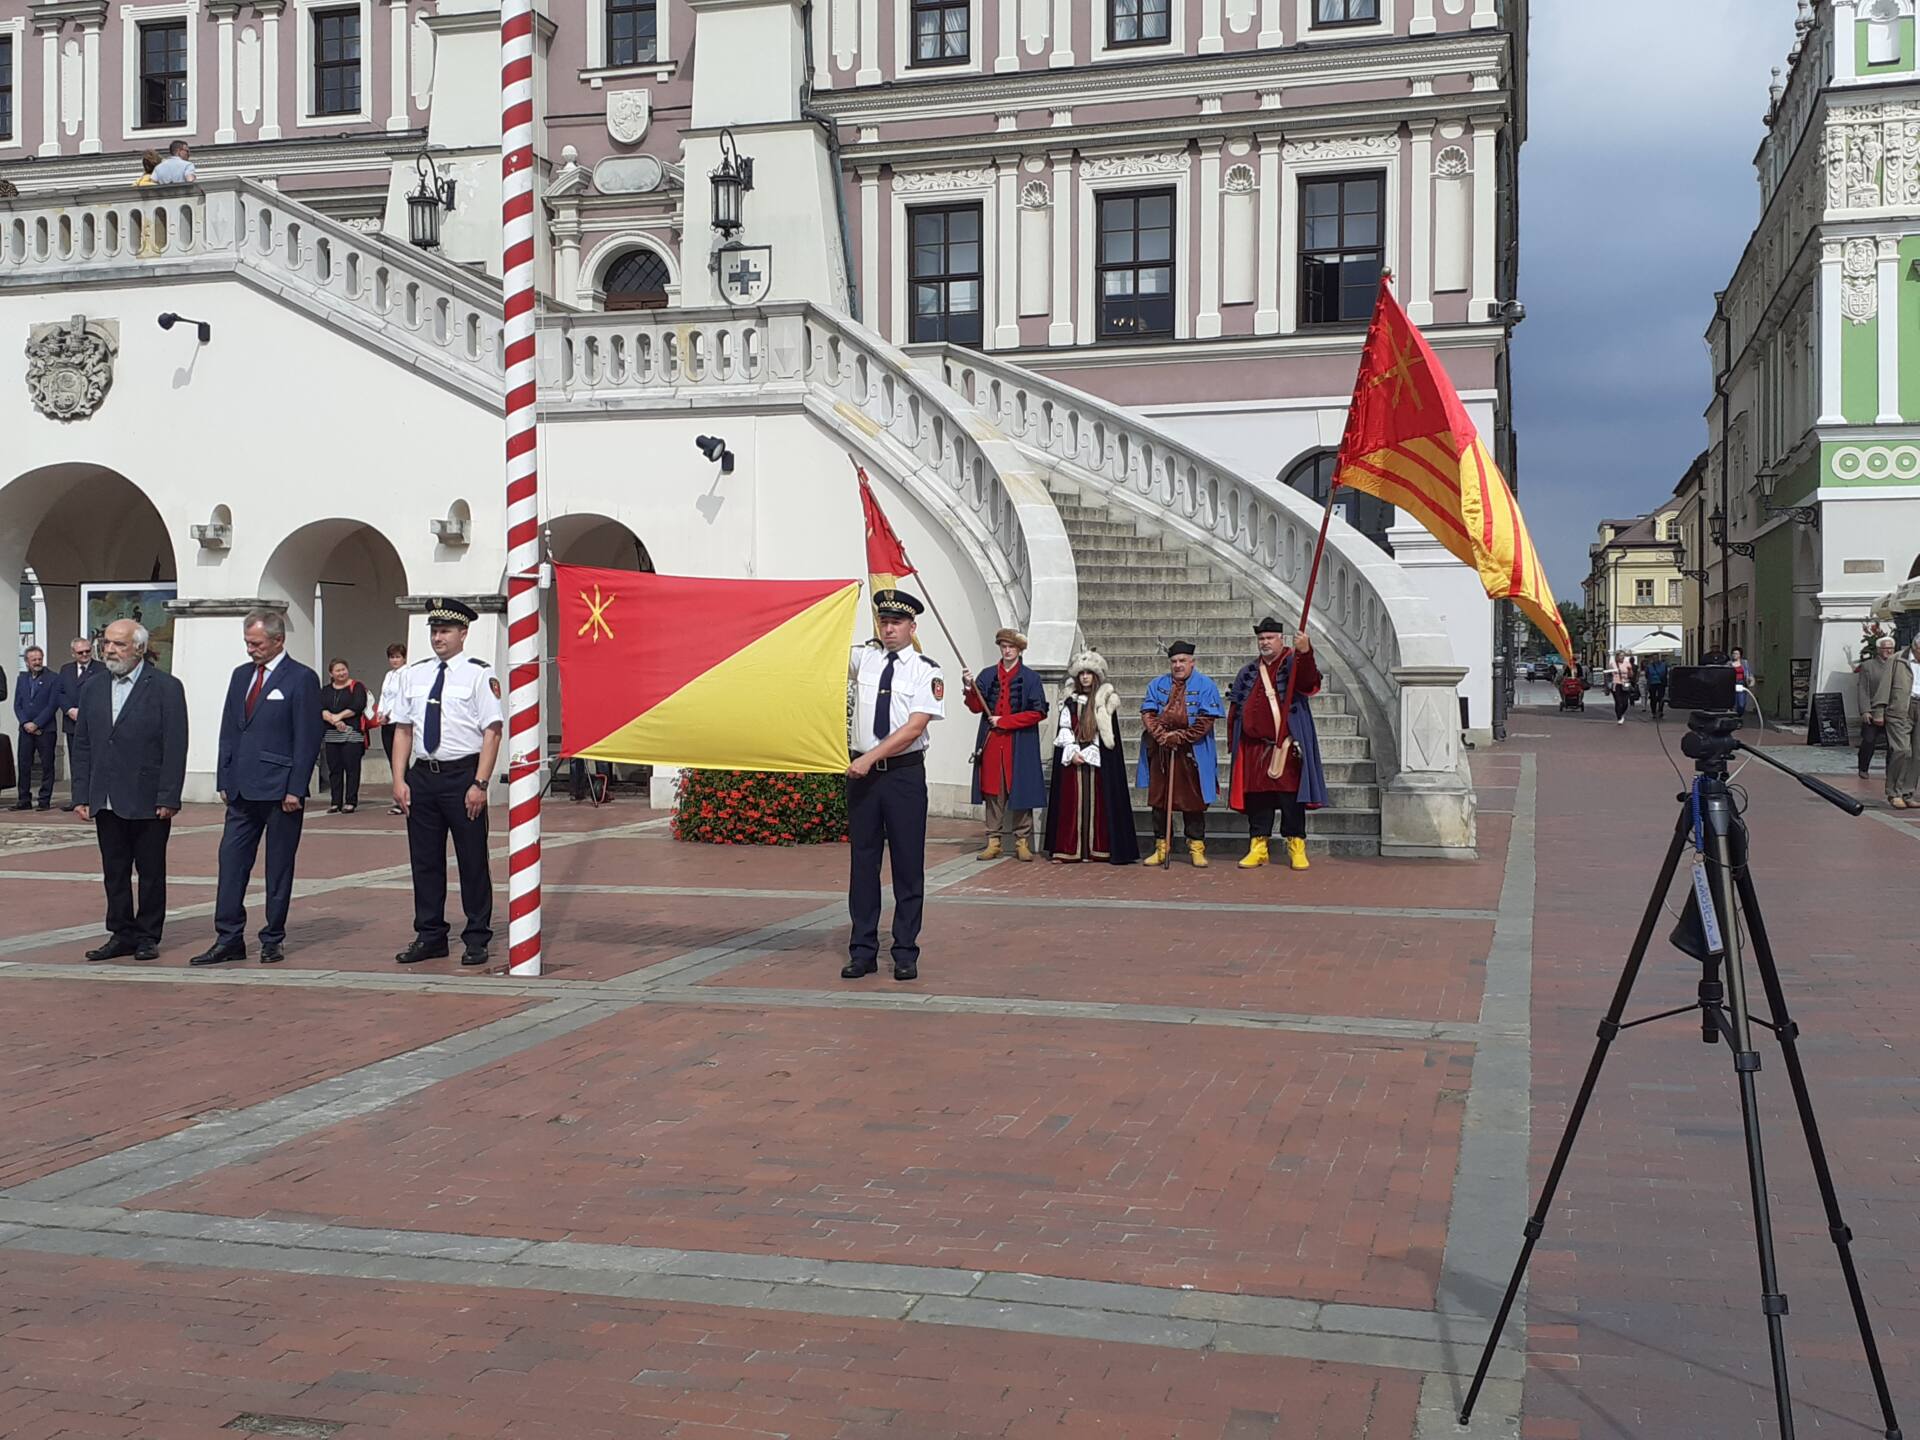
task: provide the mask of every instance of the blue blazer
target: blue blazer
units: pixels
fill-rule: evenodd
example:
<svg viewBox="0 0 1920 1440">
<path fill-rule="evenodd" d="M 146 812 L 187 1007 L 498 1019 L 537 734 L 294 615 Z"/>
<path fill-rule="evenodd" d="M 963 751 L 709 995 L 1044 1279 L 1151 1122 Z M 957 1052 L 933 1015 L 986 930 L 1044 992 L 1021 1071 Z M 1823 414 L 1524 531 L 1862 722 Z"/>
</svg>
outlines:
<svg viewBox="0 0 1920 1440">
<path fill-rule="evenodd" d="M 250 719 L 245 704 L 257 667 L 251 662 L 239 666 L 232 675 L 222 715 L 215 786 L 228 800 L 279 801 L 290 795 L 306 798 L 322 739 L 318 677 L 313 670 L 284 654 L 268 678 Z"/>
<path fill-rule="evenodd" d="M 59 689 L 58 675 L 44 668 L 37 677 L 23 668 L 18 678 L 13 699 L 15 717 L 20 725 L 35 724 L 44 734 L 51 726 L 56 715 Z"/>
<path fill-rule="evenodd" d="M 112 679 L 103 665 L 86 680 L 79 693 L 79 717 L 72 742 L 73 792 L 77 803 L 130 820 L 154 819 L 157 808 L 179 809 L 187 762 L 188 716 L 182 682 L 146 661 L 116 723 L 112 714 Z"/>
</svg>

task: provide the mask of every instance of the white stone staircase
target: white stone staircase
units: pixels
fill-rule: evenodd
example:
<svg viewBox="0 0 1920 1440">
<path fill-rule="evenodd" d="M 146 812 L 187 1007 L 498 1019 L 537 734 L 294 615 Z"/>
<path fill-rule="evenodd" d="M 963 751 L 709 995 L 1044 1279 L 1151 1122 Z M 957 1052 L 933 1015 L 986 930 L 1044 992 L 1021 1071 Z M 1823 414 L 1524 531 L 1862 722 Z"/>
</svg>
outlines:
<svg viewBox="0 0 1920 1440">
<path fill-rule="evenodd" d="M 1074 551 L 1080 594 L 1080 626 L 1085 642 L 1103 655 L 1122 700 L 1121 729 L 1130 766 L 1134 764 L 1143 737 L 1137 706 L 1150 680 L 1166 671 L 1165 645 L 1178 638 L 1195 643 L 1197 667 L 1226 691 L 1238 670 L 1253 655 L 1251 626 L 1259 616 L 1255 601 L 1188 551 L 1171 547 L 1163 537 L 1144 532 L 1137 521 L 1096 501 L 1089 503 L 1063 490 L 1055 492 L 1056 505 Z M 1317 853 L 1378 855 L 1381 808 L 1371 747 L 1343 693 L 1331 683 L 1311 702 L 1332 804 L 1308 817 L 1309 849 Z M 1223 800 L 1229 779 L 1224 727 L 1217 729 L 1222 797 L 1209 821 L 1209 836 L 1224 853 L 1237 855 L 1244 849 L 1245 829 Z M 1143 839 L 1153 833 L 1143 791 L 1135 791 L 1135 825 Z"/>
</svg>

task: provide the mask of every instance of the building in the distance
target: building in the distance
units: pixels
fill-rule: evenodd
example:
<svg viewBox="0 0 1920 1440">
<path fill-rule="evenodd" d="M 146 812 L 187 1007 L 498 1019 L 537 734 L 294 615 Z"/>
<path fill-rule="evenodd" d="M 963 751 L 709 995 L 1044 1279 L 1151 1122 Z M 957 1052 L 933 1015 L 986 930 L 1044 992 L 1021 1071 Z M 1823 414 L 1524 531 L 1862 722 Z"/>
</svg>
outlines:
<svg viewBox="0 0 1920 1440">
<path fill-rule="evenodd" d="M 1295 613 L 1374 290 L 1386 269 L 1511 474 L 1508 358 L 1517 256 L 1514 176 L 1525 129 L 1525 0 L 541 0 L 535 69 L 543 500 L 552 559 L 721 576 L 856 576 L 865 570 L 851 459 L 865 465 L 955 635 L 929 644 L 946 664 L 981 663 L 1000 624 L 1023 627 L 1043 671 L 1093 643 L 1136 694 L 1181 636 L 1221 675 L 1245 658 L 1255 615 Z M 474 647 L 497 655 L 503 573 L 498 0 L 0 0 L 0 172 L 20 193 L 0 202 L 0 324 L 33 358 L 0 396 L 0 602 L 52 643 L 133 603 L 165 615 L 171 664 L 204 696 L 235 658 L 235 616 L 263 600 L 289 609 L 297 655 L 341 653 L 366 673 L 434 593 L 466 594 L 487 614 Z M 1335 531 L 1313 624 L 1333 682 L 1323 703 L 1336 804 L 1315 817 L 1316 837 L 1354 849 L 1462 853 L 1474 834 L 1457 699 L 1482 735 L 1493 721 L 1493 612 L 1464 569 L 1364 498 Z M 196 184 L 135 188 L 141 151 L 190 141 Z M 963 806 L 968 746 L 935 747 L 935 805 Z M 195 793 L 211 790 L 212 728 L 193 740 Z M 723 474 L 695 445 L 719 436 L 737 462 Z"/>
<path fill-rule="evenodd" d="M 1853 707 L 1851 672 L 1874 601 L 1920 569 L 1920 69 L 1913 0 L 1803 0 L 1790 56 L 1771 90 L 1766 136 L 1755 158 L 1761 200 L 1759 221 L 1719 301 L 1708 335 L 1716 390 L 1708 411 L 1706 627 L 1712 647 L 1742 646 L 1756 671 L 1756 694 L 1768 716 L 1791 721 L 1809 693 L 1836 691 Z"/>
<path fill-rule="evenodd" d="M 1599 522 L 1597 541 L 1589 547 L 1590 568 L 1583 585 L 1583 601 L 1589 621 L 1589 663 L 1604 664 L 1619 651 L 1650 654 L 1654 648 L 1676 655 L 1683 654 L 1687 583 L 1675 560 L 1675 545 L 1680 540 L 1681 506 L 1671 501 L 1643 516 Z"/>
</svg>

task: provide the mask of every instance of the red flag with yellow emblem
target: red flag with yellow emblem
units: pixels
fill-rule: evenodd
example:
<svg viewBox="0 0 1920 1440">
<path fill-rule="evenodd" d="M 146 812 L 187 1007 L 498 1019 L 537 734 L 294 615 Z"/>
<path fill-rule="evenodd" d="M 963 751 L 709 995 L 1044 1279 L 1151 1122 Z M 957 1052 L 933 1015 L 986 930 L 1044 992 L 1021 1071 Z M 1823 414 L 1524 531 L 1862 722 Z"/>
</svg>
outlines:
<svg viewBox="0 0 1920 1440">
<path fill-rule="evenodd" d="M 842 773 L 847 766 L 846 676 L 859 595 L 858 581 L 731 580 L 665 576 L 622 570 L 556 565 L 563 755 L 674 767 L 822 773 Z"/>
<path fill-rule="evenodd" d="M 1570 661 L 1573 648 L 1517 503 L 1429 344 L 1402 311 L 1383 275 L 1333 482 L 1375 495 L 1412 515 L 1461 561 L 1476 570 L 1489 597 L 1512 599 Z"/>
</svg>

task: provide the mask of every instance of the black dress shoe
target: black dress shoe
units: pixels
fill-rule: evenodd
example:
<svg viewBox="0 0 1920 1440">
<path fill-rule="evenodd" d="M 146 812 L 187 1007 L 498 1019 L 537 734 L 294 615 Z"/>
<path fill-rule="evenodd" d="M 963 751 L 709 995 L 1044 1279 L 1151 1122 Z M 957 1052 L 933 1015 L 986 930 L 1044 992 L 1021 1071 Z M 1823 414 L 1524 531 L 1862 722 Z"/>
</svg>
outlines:
<svg viewBox="0 0 1920 1440">
<path fill-rule="evenodd" d="M 156 942 L 142 942 L 134 949 L 133 956 L 136 960 L 145 962 L 158 959 L 160 952 Z"/>
<path fill-rule="evenodd" d="M 271 964 L 280 963 L 284 958 L 284 952 L 281 944 L 262 943 L 259 960 L 263 964 Z"/>
<path fill-rule="evenodd" d="M 74 811 L 77 807 L 73 804 L 67 804 L 60 807 L 63 812 L 70 813 Z"/>
<path fill-rule="evenodd" d="M 31 801 L 18 803 L 9 808 L 17 811 L 30 811 L 33 807 Z"/>
<path fill-rule="evenodd" d="M 110 940 L 102 945 L 85 953 L 85 959 L 90 962 L 106 961 L 124 957 L 130 957 L 136 954 L 137 947 L 130 943 L 117 940 Z"/>
<path fill-rule="evenodd" d="M 877 972 L 877 962 L 859 962 L 850 960 L 840 973 L 842 979 L 859 979 Z"/>
<path fill-rule="evenodd" d="M 460 965 L 470 967 L 487 965 L 489 957 L 487 947 L 465 947 L 461 956 Z"/>
<path fill-rule="evenodd" d="M 897 981 L 912 981 L 918 979 L 917 964 L 901 965 L 896 964 L 893 969 L 893 978 Z"/>
<path fill-rule="evenodd" d="M 189 963 L 193 966 L 204 966 L 246 959 L 247 953 L 243 943 L 227 943 L 217 942 L 206 950 L 193 956 Z"/>
<path fill-rule="evenodd" d="M 395 956 L 396 962 L 402 964 L 412 964 L 432 959 L 445 958 L 449 955 L 449 948 L 445 942 L 431 944 L 422 940 L 417 939 Z"/>
<path fill-rule="evenodd" d="M 50 802 L 42 801 L 36 808 L 42 812 L 48 812 L 51 808 Z"/>
</svg>

